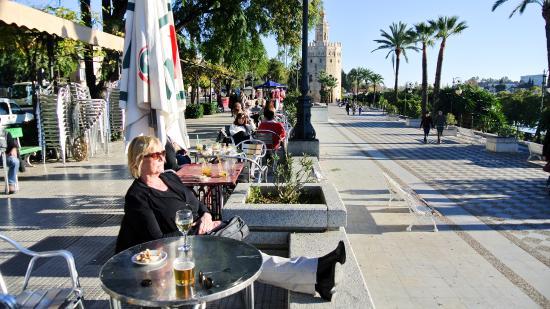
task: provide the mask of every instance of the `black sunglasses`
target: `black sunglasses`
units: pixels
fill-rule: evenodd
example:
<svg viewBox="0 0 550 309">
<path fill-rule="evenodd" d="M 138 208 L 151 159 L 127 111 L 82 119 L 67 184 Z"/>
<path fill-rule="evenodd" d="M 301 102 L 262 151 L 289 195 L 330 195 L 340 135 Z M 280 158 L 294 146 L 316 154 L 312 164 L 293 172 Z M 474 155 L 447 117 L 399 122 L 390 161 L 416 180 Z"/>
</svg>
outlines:
<svg viewBox="0 0 550 309">
<path fill-rule="evenodd" d="M 149 153 L 143 157 L 150 158 L 151 158 L 155 160 L 158 160 L 165 157 L 166 151 L 164 150 L 160 152 Z"/>
</svg>

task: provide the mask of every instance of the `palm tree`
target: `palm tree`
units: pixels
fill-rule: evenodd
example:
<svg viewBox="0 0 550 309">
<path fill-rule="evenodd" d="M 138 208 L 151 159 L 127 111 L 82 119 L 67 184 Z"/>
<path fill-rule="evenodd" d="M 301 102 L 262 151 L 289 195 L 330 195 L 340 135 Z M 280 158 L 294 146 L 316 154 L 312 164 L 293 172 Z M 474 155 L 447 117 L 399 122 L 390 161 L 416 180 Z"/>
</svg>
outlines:
<svg viewBox="0 0 550 309">
<path fill-rule="evenodd" d="M 393 23 L 389 26 L 390 30 L 390 34 L 380 28 L 381 35 L 383 39 L 375 40 L 374 41 L 381 45 L 372 51 L 373 52 L 380 49 L 390 49 L 386 57 L 393 53 L 392 60 L 393 62 L 395 55 L 395 78 L 394 91 L 395 103 L 398 104 L 398 80 L 399 74 L 400 56 L 402 55 L 408 63 L 408 59 L 406 53 L 407 50 L 413 50 L 417 51 L 419 50 L 414 44 L 414 36 L 413 31 L 409 28 L 407 28 L 407 24 L 400 22 L 398 23 Z"/>
<path fill-rule="evenodd" d="M 541 5 L 542 11 L 542 16 L 545 21 L 545 28 L 547 51 L 547 59 L 549 69 L 550 67 L 550 0 L 522 0 L 518 2 L 520 2 L 511 13 L 509 16 L 510 19 L 518 10 L 521 15 L 527 6 L 532 3 L 535 3 Z M 497 0 L 494 4 L 491 11 L 495 11 L 495 9 L 509 0 Z M 550 82 L 547 82 L 547 85 L 550 85 Z M 550 78 L 547 80 L 550 81 Z"/>
<path fill-rule="evenodd" d="M 324 97 L 326 103 L 332 102 L 332 90 L 336 87 L 337 83 L 337 79 L 333 76 L 329 74 L 328 74 L 324 71 L 320 71 L 318 76 L 318 80 L 317 80 L 321 85 L 321 96 Z"/>
<path fill-rule="evenodd" d="M 434 46 L 434 39 L 435 29 L 430 25 L 423 22 L 414 25 L 417 40 L 422 44 L 422 115 L 425 115 L 427 109 L 428 95 L 428 75 L 427 52 L 427 46 Z"/>
<path fill-rule="evenodd" d="M 357 84 L 355 84 L 355 87 L 353 87 L 354 83 L 355 83 L 359 76 L 359 74 L 358 69 L 352 68 L 354 69 L 351 69 L 347 76 L 349 80 L 350 85 L 352 85 L 352 91 L 354 95 L 354 97 L 357 93 Z M 359 69 L 361 69 L 360 67 Z"/>
<path fill-rule="evenodd" d="M 448 16 L 442 17 L 441 16 L 436 20 L 430 20 L 429 23 L 431 26 L 435 28 L 436 34 L 436 38 L 441 39 L 440 47 L 438 56 L 435 76 L 434 89 L 434 108 L 437 109 L 438 98 L 439 94 L 441 77 L 443 58 L 445 48 L 447 40 L 450 36 L 459 34 L 468 27 L 466 22 L 462 21 L 458 22 L 458 16 L 446 17 Z"/>
<path fill-rule="evenodd" d="M 374 75 L 374 72 L 369 69 L 365 68 L 361 68 L 363 69 L 360 71 L 361 76 L 360 76 L 361 81 L 364 81 L 366 85 L 365 86 L 367 92 L 368 94 L 368 90 L 369 86 L 368 83 L 370 82 L 370 78 L 373 73 Z"/>
<path fill-rule="evenodd" d="M 377 85 L 383 83 L 383 78 L 380 74 L 374 73 L 370 76 L 370 82 L 372 82 L 374 88 L 373 91 L 373 99 L 372 104 L 374 105 L 376 101 L 376 89 Z"/>
</svg>

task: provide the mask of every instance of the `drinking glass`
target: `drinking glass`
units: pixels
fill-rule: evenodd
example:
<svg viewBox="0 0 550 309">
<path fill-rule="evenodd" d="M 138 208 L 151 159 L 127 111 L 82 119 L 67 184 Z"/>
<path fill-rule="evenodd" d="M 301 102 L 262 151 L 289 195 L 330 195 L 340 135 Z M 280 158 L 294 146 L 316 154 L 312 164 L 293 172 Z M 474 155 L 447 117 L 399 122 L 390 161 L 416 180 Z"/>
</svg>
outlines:
<svg viewBox="0 0 550 309">
<path fill-rule="evenodd" d="M 191 210 L 187 209 L 182 209 L 184 210 L 178 210 L 176 213 L 175 222 L 178 229 L 178 230 L 184 234 L 184 244 L 183 246 L 178 248 L 178 250 L 186 252 L 190 250 L 190 246 L 187 241 L 187 235 L 193 223 L 193 215 Z"/>
<path fill-rule="evenodd" d="M 195 281 L 195 272 L 194 274 L 195 263 L 190 259 L 186 257 L 179 257 L 174 260 L 173 265 L 175 280 L 177 286 L 193 286 Z"/>
</svg>

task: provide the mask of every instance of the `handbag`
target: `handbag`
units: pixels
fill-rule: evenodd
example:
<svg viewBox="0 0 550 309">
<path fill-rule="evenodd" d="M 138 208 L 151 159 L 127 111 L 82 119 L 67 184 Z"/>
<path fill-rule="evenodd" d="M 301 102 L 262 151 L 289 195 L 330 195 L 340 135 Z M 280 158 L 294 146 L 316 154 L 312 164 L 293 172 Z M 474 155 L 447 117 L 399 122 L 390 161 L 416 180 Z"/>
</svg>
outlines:
<svg viewBox="0 0 550 309">
<path fill-rule="evenodd" d="M 217 228 L 205 234 L 208 235 L 217 236 L 231 238 L 236 240 L 241 241 L 247 237 L 249 233 L 249 228 L 241 217 L 235 216 L 228 221 L 223 221 Z"/>
<path fill-rule="evenodd" d="M 543 171 L 550 173 L 550 161 L 543 167 Z"/>
</svg>

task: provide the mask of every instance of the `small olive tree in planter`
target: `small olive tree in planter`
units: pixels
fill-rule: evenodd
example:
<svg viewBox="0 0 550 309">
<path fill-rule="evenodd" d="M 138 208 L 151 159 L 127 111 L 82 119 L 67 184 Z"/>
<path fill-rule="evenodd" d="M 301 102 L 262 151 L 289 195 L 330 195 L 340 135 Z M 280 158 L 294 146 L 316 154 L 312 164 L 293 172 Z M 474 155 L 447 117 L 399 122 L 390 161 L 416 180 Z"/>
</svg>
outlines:
<svg viewBox="0 0 550 309">
<path fill-rule="evenodd" d="M 447 124 L 446 128 L 444 128 L 443 132 L 443 136 L 457 136 L 458 132 L 458 130 L 456 126 L 457 122 L 455 117 L 452 113 L 448 113 L 446 116 L 446 124 Z"/>
<path fill-rule="evenodd" d="M 314 182 L 312 159 L 304 157 L 296 164 L 297 168 L 293 166 L 293 158 L 288 157 L 286 163 L 279 164 L 275 176 L 274 183 L 255 184 L 247 183 L 239 183 L 227 201 L 222 210 L 222 217 L 227 218 L 237 215 L 244 219 L 252 232 L 250 242 L 261 245 L 267 242 L 286 244 L 290 232 L 304 232 L 334 230 L 346 226 L 347 216 L 345 207 L 336 189 L 330 182 Z"/>
<path fill-rule="evenodd" d="M 486 141 L 486 150 L 494 152 L 518 152 L 518 145 L 516 135 L 516 131 L 514 127 L 507 125 L 501 125 L 497 130 L 497 134 L 485 133 Z"/>
</svg>

